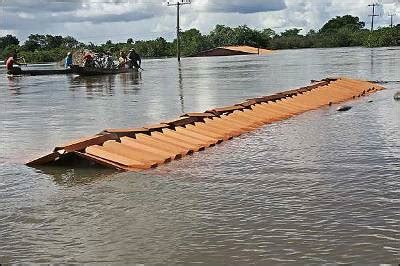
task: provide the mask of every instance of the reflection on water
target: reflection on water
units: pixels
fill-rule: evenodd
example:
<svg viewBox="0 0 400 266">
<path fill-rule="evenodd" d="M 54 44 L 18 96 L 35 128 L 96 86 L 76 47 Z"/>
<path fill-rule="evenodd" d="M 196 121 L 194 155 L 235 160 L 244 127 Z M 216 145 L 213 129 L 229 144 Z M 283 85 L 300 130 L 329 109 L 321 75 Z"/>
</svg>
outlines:
<svg viewBox="0 0 400 266">
<path fill-rule="evenodd" d="M 400 48 L 367 49 L 351 48 L 347 49 L 317 49 L 278 51 L 268 56 L 248 56 L 213 58 L 185 58 L 180 65 L 173 59 L 143 61 L 146 71 L 136 75 L 129 74 L 82 78 L 63 76 L 0 78 L 0 263 L 81 263 L 96 262 L 126 264 L 188 264 L 201 263 L 209 265 L 242 264 L 270 265 L 283 264 L 366 264 L 397 263 L 400 256 L 400 179 L 400 104 L 392 99 L 399 86 L 400 66 Z M 235 103 L 245 99 L 308 84 L 310 80 L 341 75 L 364 79 L 386 81 L 387 90 L 350 102 L 354 109 L 345 113 L 336 113 L 336 106 L 313 111 L 282 122 L 264 127 L 218 146 L 149 171 L 138 173 L 120 173 L 104 169 L 82 168 L 69 169 L 53 167 L 34 169 L 23 166 L 23 162 L 50 151 L 52 147 L 73 139 L 96 133 L 105 128 L 135 127 L 177 117 L 184 112 L 199 111 Z"/>
<path fill-rule="evenodd" d="M 117 75 L 84 76 L 72 75 L 66 75 L 61 77 L 66 79 L 69 84 L 68 84 L 71 91 L 81 90 L 83 87 L 89 97 L 94 95 L 101 96 L 113 96 L 115 87 L 120 88 L 124 94 L 137 94 L 141 87 L 142 77 L 141 72 L 134 72 L 130 73 L 124 73 Z M 5 83 L 11 94 L 18 95 L 21 93 L 21 89 L 25 86 L 39 85 L 43 82 L 35 82 L 36 81 L 50 79 L 48 80 L 53 80 L 55 76 L 8 76 Z M 36 65 L 35 68 L 42 69 L 50 69 L 57 67 L 45 65 L 47 66 Z M 26 83 L 27 79 L 33 82 Z"/>
<path fill-rule="evenodd" d="M 137 94 L 140 89 L 141 76 L 141 72 L 134 72 L 132 73 L 125 73 L 117 75 L 91 76 L 77 76 L 71 75 L 69 76 L 70 88 L 72 91 L 82 89 L 80 88 L 84 87 L 88 96 L 110 96 L 114 95 L 114 88 L 117 87 L 121 89 L 124 94 Z M 119 81 L 116 87 L 116 78 Z"/>
<path fill-rule="evenodd" d="M 22 78 L 20 77 L 10 77 L 6 80 L 8 81 L 7 84 L 9 91 L 11 95 L 18 95 L 22 92 L 20 92 L 21 88 L 18 84 L 18 80 Z"/>
<path fill-rule="evenodd" d="M 87 185 L 109 178 L 111 175 L 116 173 L 116 171 L 111 169 L 99 167 L 100 166 L 84 167 L 80 168 L 80 167 L 73 168 L 63 167 L 52 167 L 44 167 L 38 168 L 42 173 L 49 176 L 56 184 L 63 186 L 68 186 Z"/>
<path fill-rule="evenodd" d="M 182 68 L 181 61 L 179 61 L 178 64 L 178 75 L 179 93 L 179 98 L 181 105 L 181 112 L 184 113 L 185 113 L 184 106 L 184 86 L 183 81 Z"/>
</svg>

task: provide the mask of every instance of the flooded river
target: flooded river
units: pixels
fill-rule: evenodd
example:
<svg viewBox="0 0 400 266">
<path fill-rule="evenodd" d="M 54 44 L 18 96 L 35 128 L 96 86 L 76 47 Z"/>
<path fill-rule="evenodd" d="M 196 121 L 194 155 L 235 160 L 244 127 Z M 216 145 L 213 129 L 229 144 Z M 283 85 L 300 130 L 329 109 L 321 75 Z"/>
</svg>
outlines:
<svg viewBox="0 0 400 266">
<path fill-rule="evenodd" d="M 374 49 L 350 48 L 346 49 L 318 49 L 278 51 L 268 56 L 250 56 L 183 59 L 180 66 L 174 59 L 144 60 L 144 70 L 140 75 L 126 74 L 93 78 L 79 78 L 72 76 L 22 77 L 6 79 L 4 69 L 0 69 L 0 263 L 49 262 L 87 263 L 94 262 L 128 264 L 203 264 L 207 265 L 280 264 L 400 263 L 400 103 L 393 100 L 394 93 L 400 89 L 400 48 L 386 48 Z M 309 84 L 310 80 L 341 75 L 363 79 L 388 81 L 386 90 L 349 103 L 354 109 L 344 113 L 335 112 L 337 106 L 309 112 L 285 121 L 269 125 L 213 148 L 143 173 L 116 173 L 112 171 L 52 168 L 37 170 L 24 166 L 24 162 L 51 151 L 54 146 L 76 138 L 97 133 L 106 128 L 135 127 L 175 118 L 184 112 L 201 111 L 238 102 L 242 100 Z"/>
</svg>

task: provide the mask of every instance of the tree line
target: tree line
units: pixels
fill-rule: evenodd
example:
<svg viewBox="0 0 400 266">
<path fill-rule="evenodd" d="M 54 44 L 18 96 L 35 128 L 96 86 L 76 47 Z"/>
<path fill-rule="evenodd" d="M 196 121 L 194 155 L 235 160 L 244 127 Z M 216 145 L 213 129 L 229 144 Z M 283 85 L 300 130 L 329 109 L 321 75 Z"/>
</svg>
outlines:
<svg viewBox="0 0 400 266">
<path fill-rule="evenodd" d="M 260 30 L 250 28 L 245 25 L 231 28 L 223 25 L 218 25 L 208 34 L 202 34 L 198 29 L 190 29 L 181 33 L 181 47 L 183 56 L 192 56 L 202 51 L 218 47 L 232 45 L 247 45 L 269 49 L 325 48 L 361 46 L 368 47 L 400 46 L 400 24 L 393 27 L 382 27 L 372 32 L 365 28 L 365 24 L 359 18 L 349 15 L 332 18 L 320 30 L 311 30 L 304 35 L 300 33 L 302 29 L 296 28 L 289 29 L 279 34 L 269 28 Z M 110 40 L 105 43 L 97 45 L 93 43 L 85 44 L 70 36 L 65 37 L 49 35 L 31 34 L 23 44 L 14 36 L 8 35 L 0 38 L 0 58 L 5 59 L 15 51 L 29 62 L 53 62 L 62 60 L 68 51 L 89 49 L 95 52 L 111 52 L 117 57 L 120 51 L 127 51 L 133 47 L 141 56 L 149 58 L 171 57 L 176 54 L 176 39 L 170 42 L 161 37 L 154 40 L 134 41 L 131 37 L 125 43 L 114 43 Z"/>
</svg>

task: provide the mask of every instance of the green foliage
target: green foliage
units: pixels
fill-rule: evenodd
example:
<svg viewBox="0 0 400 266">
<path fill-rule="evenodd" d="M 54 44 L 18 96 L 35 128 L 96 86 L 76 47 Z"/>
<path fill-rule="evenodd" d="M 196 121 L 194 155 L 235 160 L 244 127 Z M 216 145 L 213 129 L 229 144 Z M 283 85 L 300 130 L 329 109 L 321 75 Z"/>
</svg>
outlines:
<svg viewBox="0 0 400 266">
<path fill-rule="evenodd" d="M 145 57 L 153 58 L 158 57 L 164 57 L 171 56 L 170 52 L 172 44 L 167 42 L 164 38 L 160 37 L 155 40 L 145 41 L 137 41 L 133 46 L 138 53 Z"/>
<path fill-rule="evenodd" d="M 3 37 L 0 37 L 0 49 L 4 49 L 9 46 L 12 45 L 19 45 L 19 41 L 15 36 L 9 35 L 7 35 Z"/>
<path fill-rule="evenodd" d="M 281 33 L 281 37 L 297 37 L 301 36 L 299 34 L 302 29 L 294 28 L 293 29 L 289 29 L 284 32 Z"/>
<path fill-rule="evenodd" d="M 45 50 L 37 50 L 33 52 L 28 51 L 24 50 L 20 51 L 18 55 L 20 57 L 24 57 L 27 63 L 28 62 L 32 63 L 49 62 L 55 62 L 60 61 L 65 57 L 69 50 L 64 48 L 53 48 L 55 49 Z"/>
<path fill-rule="evenodd" d="M 14 44 L 10 44 L 12 45 L 9 45 L 5 48 L 4 49 L 0 49 L 0 58 L 6 59 L 7 58 L 19 50 L 19 46 Z"/>
<path fill-rule="evenodd" d="M 207 37 L 202 35 L 199 30 L 195 29 L 191 29 L 187 31 L 186 31 L 181 34 L 181 41 L 182 55 L 185 56 L 190 56 L 204 50 L 210 49 L 212 47 Z M 173 47 L 176 47 L 176 41 L 173 42 Z"/>
<path fill-rule="evenodd" d="M 261 31 L 249 28 L 247 25 L 239 26 L 235 28 L 231 28 L 223 25 L 216 25 L 216 27 L 212 30 L 208 36 L 204 36 L 204 40 L 208 40 L 204 46 L 207 46 L 211 48 L 235 45 L 247 45 L 259 47 L 268 47 L 273 36 L 275 36 L 275 32 L 271 29 L 267 28 L 262 30 Z"/>
<path fill-rule="evenodd" d="M 320 29 L 320 33 L 325 34 L 331 34 L 337 32 L 341 29 L 343 28 L 347 28 L 350 30 L 358 31 L 365 27 L 365 23 L 360 21 L 358 17 L 356 17 L 349 15 L 342 16 L 344 17 L 338 16 L 330 20 Z"/>
<path fill-rule="evenodd" d="M 373 47 L 394 46 L 399 46 L 400 44 L 400 24 L 395 27 L 391 28 L 387 27 L 383 28 L 380 28 L 377 30 L 368 35 L 366 39 L 364 40 L 363 45 L 369 47 Z"/>
<path fill-rule="evenodd" d="M 365 23 L 360 21 L 358 17 L 348 15 L 340 17 L 339 16 L 328 21 L 319 31 L 311 30 L 305 35 L 301 35 L 301 29 L 296 28 L 288 29 L 280 34 L 276 34 L 273 30 L 268 28 L 260 30 L 250 28 L 245 25 L 233 27 L 218 25 L 207 35 L 203 35 L 198 29 L 190 29 L 181 33 L 181 49 L 183 57 L 194 55 L 202 51 L 217 47 L 235 45 L 246 45 L 270 49 L 289 49 L 302 48 L 364 46 L 369 47 L 396 46 L 400 45 L 400 24 L 392 28 L 386 27 L 380 28 L 374 32 L 364 29 Z M 20 55 L 25 57 L 28 62 L 51 62 L 58 61 L 64 58 L 68 51 L 80 49 L 86 49 L 101 53 L 110 52 L 117 57 L 121 51 L 126 53 L 133 47 L 143 57 L 151 58 L 176 56 L 176 40 L 169 42 L 161 37 L 154 40 L 140 40 L 135 42 L 131 37 L 124 43 L 114 43 L 110 40 L 103 44 L 97 45 L 93 43 L 84 44 L 69 36 L 65 37 L 48 35 L 31 34 L 23 45 L 19 45 L 19 40 L 11 34 L 0 38 L 0 56 L 3 60 L 16 50 Z"/>
</svg>

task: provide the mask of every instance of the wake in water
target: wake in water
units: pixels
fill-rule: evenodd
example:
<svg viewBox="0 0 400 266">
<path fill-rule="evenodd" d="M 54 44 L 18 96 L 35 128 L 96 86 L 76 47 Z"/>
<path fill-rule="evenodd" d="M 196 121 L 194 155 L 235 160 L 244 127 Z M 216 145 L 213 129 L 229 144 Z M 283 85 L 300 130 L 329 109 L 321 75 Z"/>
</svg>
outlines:
<svg viewBox="0 0 400 266">
<path fill-rule="evenodd" d="M 380 84 L 385 84 L 396 83 L 400 83 L 400 80 L 391 80 L 393 81 L 385 80 L 376 80 L 374 81 L 368 81 L 370 82 Z"/>
</svg>

